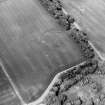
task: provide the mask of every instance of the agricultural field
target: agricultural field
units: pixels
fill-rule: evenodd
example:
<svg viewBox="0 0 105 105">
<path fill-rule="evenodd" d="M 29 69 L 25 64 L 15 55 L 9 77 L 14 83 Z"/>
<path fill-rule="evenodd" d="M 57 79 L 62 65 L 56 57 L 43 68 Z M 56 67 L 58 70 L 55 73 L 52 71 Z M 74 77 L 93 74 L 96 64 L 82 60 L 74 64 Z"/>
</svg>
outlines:
<svg viewBox="0 0 105 105">
<path fill-rule="evenodd" d="M 9 1 L 2 2 L 0 6 L 0 56 L 7 71 L 16 86 L 17 86 L 18 90 L 23 98 L 25 102 L 30 102 L 37 99 L 45 90 L 51 81 L 57 73 L 68 68 L 73 66 L 73 65 L 77 64 L 83 60 L 79 49 L 75 43 L 70 39 L 68 37 L 64 31 L 59 26 L 56 22 L 44 9 L 37 0 L 34 1 L 30 0 L 7 0 Z"/>
<path fill-rule="evenodd" d="M 103 0 L 61 0 L 64 7 L 67 11 L 69 13 L 73 15 L 80 26 L 81 26 L 82 30 L 86 31 L 87 32 L 89 37 L 90 37 L 90 39 L 96 48 L 99 50 L 103 57 L 105 56 L 105 46 L 104 48 L 105 42 L 105 16 L 104 11 L 105 13 L 105 1 Z"/>
<path fill-rule="evenodd" d="M 61 99 L 61 103 L 55 103 L 58 105 L 68 105 L 68 103 L 71 105 L 70 102 L 66 103 L 66 101 L 62 102 L 62 96 L 67 96 L 68 98 L 71 91 L 75 90 L 75 86 L 69 90 L 70 87 L 78 82 L 79 87 L 85 90 L 91 86 L 82 87 L 82 80 L 84 76 L 90 74 L 89 80 L 94 80 L 95 76 L 91 76 L 95 71 L 103 72 L 98 68 L 97 59 L 93 60 L 95 54 L 94 50 L 87 40 L 89 40 L 100 53 L 102 57 L 104 57 L 105 49 L 104 45 L 105 41 L 105 22 L 104 16 L 105 8 L 105 4 L 104 0 L 60 0 L 61 4 L 59 6 L 59 0 L 54 0 L 55 2 L 48 0 L 1 0 L 0 3 L 0 60 L 3 64 L 5 68 L 5 72 L 3 69 L 4 75 L 1 76 L 5 77 L 8 74 L 7 78 L 9 83 L 20 100 L 22 101 L 21 104 L 25 103 L 28 104 L 35 101 L 42 96 L 42 95 L 46 90 L 58 73 L 63 79 L 59 82 L 63 83 L 58 86 L 58 83 L 54 88 L 52 85 L 51 91 L 54 91 L 56 93 L 57 99 L 53 99 L 55 100 Z M 69 71 L 69 73 L 61 75 L 60 72 L 67 70 L 71 70 L 70 68 L 81 63 L 85 61 L 86 59 L 86 64 L 83 65 L 72 70 L 73 72 Z M 71 29 L 74 22 L 78 24 L 81 30 L 75 28 Z M 4 100 L 7 100 L 7 103 L 0 103 L 0 105 L 7 105 L 12 104 L 12 101 L 8 101 L 8 97 Z M 54 105 L 52 95 L 52 103 L 49 102 L 49 96 L 48 99 L 48 105 Z M 69 15 L 62 12 L 63 7 Z M 102 84 L 104 84 L 104 78 L 102 78 Z M 16 100 L 16 103 L 20 104 L 20 102 Z M 99 79 L 101 78 L 97 75 L 96 77 Z M 0 99 L 3 98 L 1 94 Z M 47 104 L 47 100 L 45 103 Z M 5 89 L 4 91 L 8 90 Z M 70 17 L 73 16 L 73 18 Z"/>
</svg>

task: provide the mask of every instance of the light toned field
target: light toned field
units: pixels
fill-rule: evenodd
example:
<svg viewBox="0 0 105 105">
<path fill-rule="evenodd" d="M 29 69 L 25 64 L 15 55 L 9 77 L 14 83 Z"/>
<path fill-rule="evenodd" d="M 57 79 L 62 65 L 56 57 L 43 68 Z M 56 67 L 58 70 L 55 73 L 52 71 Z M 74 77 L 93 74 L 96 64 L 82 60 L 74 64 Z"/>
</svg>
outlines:
<svg viewBox="0 0 105 105">
<path fill-rule="evenodd" d="M 50 83 L 51 81 L 57 73 L 63 70 L 61 66 L 67 65 L 71 65 L 66 67 L 68 68 L 81 62 L 81 54 L 79 50 L 73 41 L 67 37 L 66 33 L 62 31 L 62 29 L 57 25 L 55 20 L 50 16 L 47 13 L 37 0 L 31 1 L 33 0 L 8 0 L 4 2 L 1 2 L 0 7 L 0 56 L 8 73 L 12 79 L 14 83 L 18 88 L 19 91 L 25 102 L 29 102 L 34 100 L 38 98 L 45 90 Z"/>
<path fill-rule="evenodd" d="M 69 13 L 73 15 L 77 20 L 78 23 L 82 28 L 84 30 L 89 34 L 87 35 L 91 38 L 90 39 L 98 50 L 102 53 L 101 54 L 105 57 L 104 52 L 105 54 L 105 1 L 103 0 L 61 0 L 64 5 L 64 7 L 68 12 Z"/>
</svg>

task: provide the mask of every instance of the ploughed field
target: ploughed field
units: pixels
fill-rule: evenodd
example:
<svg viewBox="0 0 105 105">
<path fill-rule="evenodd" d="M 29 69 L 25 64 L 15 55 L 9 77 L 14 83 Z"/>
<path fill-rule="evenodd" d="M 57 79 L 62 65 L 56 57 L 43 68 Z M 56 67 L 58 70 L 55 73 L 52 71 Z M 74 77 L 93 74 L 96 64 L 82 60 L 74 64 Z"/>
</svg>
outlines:
<svg viewBox="0 0 105 105">
<path fill-rule="evenodd" d="M 5 67 L 7 72 L 16 86 L 20 94 L 25 102 L 28 103 L 34 101 L 42 95 L 42 94 L 48 86 L 56 74 L 81 62 L 84 59 L 81 59 L 81 53 L 79 49 L 72 39 L 69 39 L 65 32 L 59 26 L 56 22 L 44 9 L 37 0 L 8 0 L 4 2 L 1 2 L 0 7 L 0 57 Z"/>
</svg>

